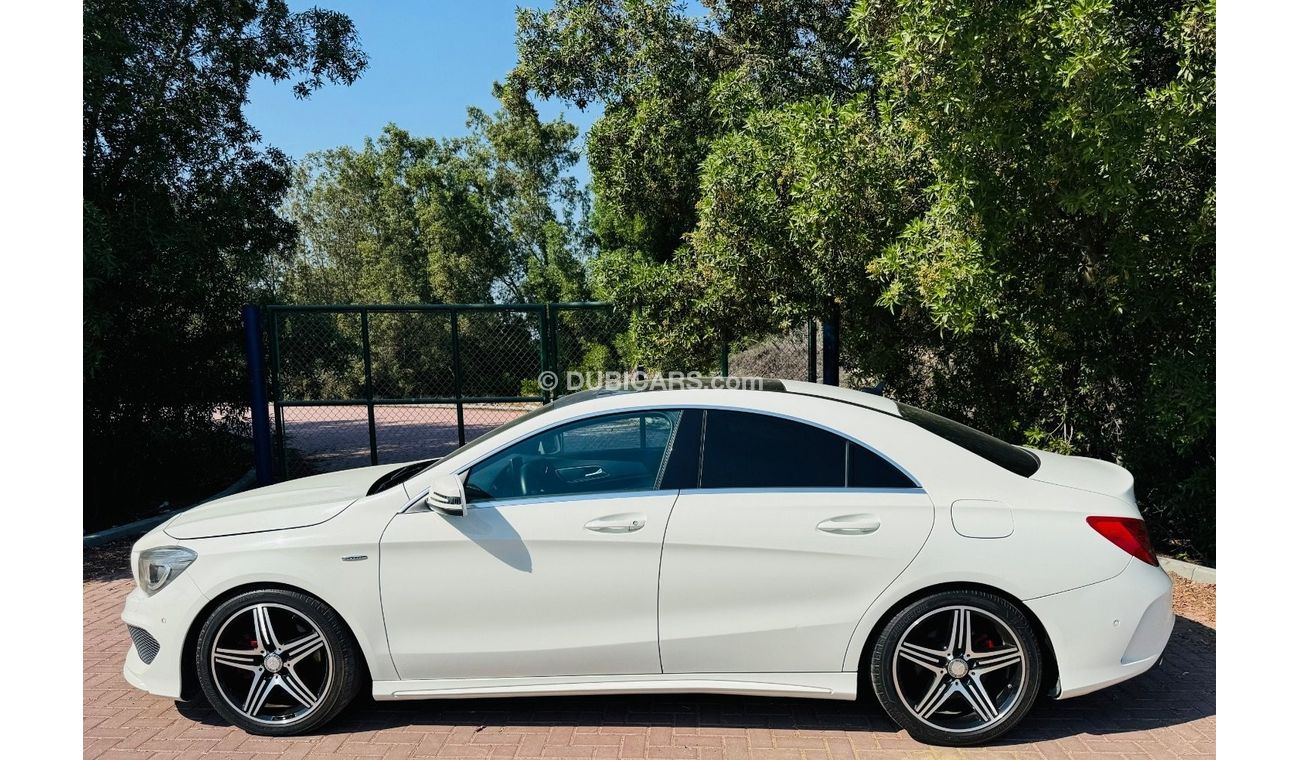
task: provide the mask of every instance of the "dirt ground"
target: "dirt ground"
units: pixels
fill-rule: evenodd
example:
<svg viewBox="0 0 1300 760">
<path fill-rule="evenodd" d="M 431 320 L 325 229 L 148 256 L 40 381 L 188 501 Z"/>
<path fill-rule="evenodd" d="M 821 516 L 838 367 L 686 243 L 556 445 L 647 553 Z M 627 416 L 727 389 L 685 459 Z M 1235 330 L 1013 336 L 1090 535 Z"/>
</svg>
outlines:
<svg viewBox="0 0 1300 760">
<path fill-rule="evenodd" d="M 1177 576 L 1170 576 L 1174 583 L 1174 610 L 1177 615 L 1196 621 L 1212 629 L 1216 627 L 1216 586 L 1211 584 L 1195 583 Z"/>
</svg>

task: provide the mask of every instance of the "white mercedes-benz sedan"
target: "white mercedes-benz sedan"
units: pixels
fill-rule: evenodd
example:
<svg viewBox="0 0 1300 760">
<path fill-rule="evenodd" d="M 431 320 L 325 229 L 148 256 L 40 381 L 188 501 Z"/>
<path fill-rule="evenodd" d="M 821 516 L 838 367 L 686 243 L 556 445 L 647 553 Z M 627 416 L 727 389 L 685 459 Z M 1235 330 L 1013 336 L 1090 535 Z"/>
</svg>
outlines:
<svg viewBox="0 0 1300 760">
<path fill-rule="evenodd" d="M 295 480 L 215 501 L 182 513 L 140 539 L 131 553 L 138 584 L 122 612 L 133 642 L 123 670 L 131 684 L 158 695 L 183 699 L 203 695 L 224 718 L 252 733 L 283 736 L 317 729 L 366 687 L 377 700 L 568 694 L 714 693 L 852 700 L 871 692 L 891 718 L 920 741 L 957 746 L 987 741 L 1015 727 L 1040 697 L 1067 699 L 1134 677 L 1156 664 L 1172 630 L 1171 581 L 1156 563 L 1127 471 L 1115 464 L 1017 447 L 942 417 L 879 396 L 805 382 L 765 381 L 756 389 L 696 388 L 585 391 L 545 405 L 434 462 L 371 467 Z"/>
</svg>

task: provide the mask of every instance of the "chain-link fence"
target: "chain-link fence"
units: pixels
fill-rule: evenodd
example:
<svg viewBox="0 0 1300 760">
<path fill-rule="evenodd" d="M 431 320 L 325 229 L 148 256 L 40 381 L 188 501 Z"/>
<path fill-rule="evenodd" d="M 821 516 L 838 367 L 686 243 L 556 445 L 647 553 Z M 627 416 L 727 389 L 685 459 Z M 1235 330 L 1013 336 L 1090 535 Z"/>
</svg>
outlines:
<svg viewBox="0 0 1300 760">
<path fill-rule="evenodd" d="M 623 327 L 607 304 L 582 304 L 307 306 L 271 306 L 266 309 L 277 475 L 289 478 L 323 471 L 439 456 L 546 401 L 550 393 L 537 380 L 546 369 L 561 377 L 572 371 L 600 372 L 621 370 L 613 340 Z"/>
<path fill-rule="evenodd" d="M 617 338 L 627 325 L 607 303 L 559 303 L 555 304 L 497 304 L 329 306 L 269 306 L 263 312 L 269 357 L 271 437 L 276 478 L 288 478 L 351 467 L 409 461 L 440 456 L 564 392 L 576 372 L 590 384 L 610 372 L 623 373 L 637 369 L 619 354 Z M 723 374 L 820 381 L 817 346 L 820 324 L 810 320 L 760 339 L 731 343 L 720 351 Z M 556 384 L 548 388 L 540 379 L 550 372 Z"/>
<path fill-rule="evenodd" d="M 726 374 L 734 376 L 805 380 L 818 383 L 821 379 L 821 368 L 818 363 L 818 337 L 822 328 L 821 323 L 815 320 L 809 320 L 804 323 L 791 325 L 786 329 L 777 331 L 763 338 L 734 342 L 727 346 L 727 361 Z"/>
</svg>

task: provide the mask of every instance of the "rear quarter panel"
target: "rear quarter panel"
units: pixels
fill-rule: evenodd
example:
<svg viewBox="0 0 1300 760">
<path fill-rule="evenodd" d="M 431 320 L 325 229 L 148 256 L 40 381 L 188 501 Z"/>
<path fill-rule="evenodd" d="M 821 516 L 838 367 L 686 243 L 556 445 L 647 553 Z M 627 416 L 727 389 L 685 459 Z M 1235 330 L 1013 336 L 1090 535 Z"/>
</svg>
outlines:
<svg viewBox="0 0 1300 760">
<path fill-rule="evenodd" d="M 992 587 L 1022 601 L 1102 582 L 1121 573 L 1131 558 L 1094 531 L 1085 523 L 1086 516 L 1101 514 L 1128 515 L 1133 505 L 1112 497 L 1020 477 L 933 435 L 931 440 L 927 457 L 909 462 L 910 469 L 931 496 L 936 508 L 934 529 L 918 556 L 898 579 L 868 607 L 845 651 L 844 670 L 857 670 L 861 654 L 878 623 L 899 602 L 926 589 L 944 584 L 967 583 Z M 961 535 L 954 527 L 952 507 L 959 500 L 979 500 L 1004 504 L 1011 514 L 1012 533 L 1000 538 L 974 538 Z"/>
</svg>

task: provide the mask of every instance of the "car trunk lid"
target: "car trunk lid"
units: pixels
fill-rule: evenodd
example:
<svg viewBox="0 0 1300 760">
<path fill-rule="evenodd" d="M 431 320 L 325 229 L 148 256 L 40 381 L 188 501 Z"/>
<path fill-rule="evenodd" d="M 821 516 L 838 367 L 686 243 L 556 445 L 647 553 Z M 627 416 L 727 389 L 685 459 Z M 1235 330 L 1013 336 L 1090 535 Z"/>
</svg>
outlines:
<svg viewBox="0 0 1300 760">
<path fill-rule="evenodd" d="M 1076 489 L 1113 497 L 1135 505 L 1134 480 L 1131 473 L 1119 465 L 1101 460 L 1076 456 L 1066 456 L 1050 452 L 1034 450 L 1040 461 L 1040 467 L 1032 476 L 1033 480 Z"/>
</svg>

